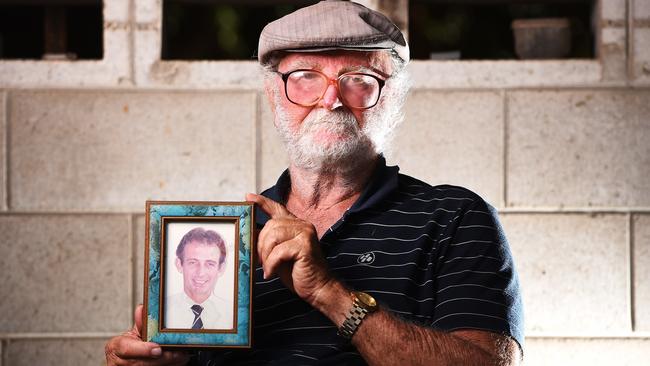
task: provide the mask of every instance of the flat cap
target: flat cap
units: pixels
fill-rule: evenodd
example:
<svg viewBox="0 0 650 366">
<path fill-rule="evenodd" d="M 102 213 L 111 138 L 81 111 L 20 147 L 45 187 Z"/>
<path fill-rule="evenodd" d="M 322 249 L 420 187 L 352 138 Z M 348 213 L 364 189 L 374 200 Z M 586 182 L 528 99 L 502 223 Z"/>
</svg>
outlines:
<svg viewBox="0 0 650 366">
<path fill-rule="evenodd" d="M 263 64 L 267 62 L 271 54 L 276 51 L 301 52 L 313 52 L 339 49 L 362 51 L 385 50 L 393 50 L 406 64 L 409 60 L 409 47 L 400 29 L 384 15 L 357 3 L 341 0 L 320 1 L 314 5 L 302 8 L 266 25 L 259 38 L 258 55 L 259 62 Z"/>
</svg>

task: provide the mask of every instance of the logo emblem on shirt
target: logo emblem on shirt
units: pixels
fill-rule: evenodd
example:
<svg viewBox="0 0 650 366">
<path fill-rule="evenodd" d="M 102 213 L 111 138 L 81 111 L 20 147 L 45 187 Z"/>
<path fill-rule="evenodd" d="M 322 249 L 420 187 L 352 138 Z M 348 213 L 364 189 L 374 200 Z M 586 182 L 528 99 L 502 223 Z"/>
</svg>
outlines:
<svg viewBox="0 0 650 366">
<path fill-rule="evenodd" d="M 361 264 L 370 264 L 374 262 L 375 258 L 375 256 L 373 252 L 369 252 L 362 254 L 357 258 L 357 262 Z"/>
</svg>

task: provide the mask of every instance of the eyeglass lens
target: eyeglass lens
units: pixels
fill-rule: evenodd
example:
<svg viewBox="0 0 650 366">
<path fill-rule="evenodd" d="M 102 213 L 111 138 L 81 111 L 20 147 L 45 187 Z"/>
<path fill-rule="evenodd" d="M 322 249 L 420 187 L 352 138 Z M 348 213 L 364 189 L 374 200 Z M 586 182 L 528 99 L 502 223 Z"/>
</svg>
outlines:
<svg viewBox="0 0 650 366">
<path fill-rule="evenodd" d="M 374 106 L 379 98 L 380 88 L 379 82 L 374 77 L 364 74 L 351 73 L 342 75 L 338 80 L 339 92 L 345 105 L 352 108 L 368 108 Z M 305 106 L 310 106 L 316 104 L 323 96 L 329 85 L 329 81 L 326 76 L 318 72 L 307 70 L 300 70 L 290 73 L 286 81 L 286 87 L 287 97 L 294 103 Z"/>
</svg>

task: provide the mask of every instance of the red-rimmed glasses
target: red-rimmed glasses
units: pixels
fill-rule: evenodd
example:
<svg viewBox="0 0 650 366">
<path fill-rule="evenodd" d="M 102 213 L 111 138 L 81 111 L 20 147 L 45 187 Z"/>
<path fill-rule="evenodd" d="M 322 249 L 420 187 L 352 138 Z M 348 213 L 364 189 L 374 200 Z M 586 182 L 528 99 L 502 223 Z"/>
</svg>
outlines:
<svg viewBox="0 0 650 366">
<path fill-rule="evenodd" d="M 331 79 L 321 72 L 316 70 L 308 69 L 299 69 L 284 73 L 279 73 L 285 85 L 285 94 L 288 100 L 293 103 L 298 105 L 307 107 L 316 105 L 324 96 L 330 84 L 333 84 L 337 86 L 339 98 L 344 105 L 350 108 L 357 109 L 366 109 L 374 107 L 377 103 L 380 96 L 381 90 L 385 84 L 385 81 L 373 75 L 357 72 L 350 72 L 342 74 L 337 79 Z"/>
</svg>

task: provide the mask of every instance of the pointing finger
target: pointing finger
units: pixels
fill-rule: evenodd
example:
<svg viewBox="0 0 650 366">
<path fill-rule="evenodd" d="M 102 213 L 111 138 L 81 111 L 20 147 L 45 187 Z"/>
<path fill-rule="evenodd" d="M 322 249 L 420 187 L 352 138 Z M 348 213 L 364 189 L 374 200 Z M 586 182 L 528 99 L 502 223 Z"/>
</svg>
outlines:
<svg viewBox="0 0 650 366">
<path fill-rule="evenodd" d="M 272 218 L 278 218 L 286 216 L 293 216 L 283 205 L 264 196 L 251 193 L 246 195 L 246 200 L 254 202 L 265 212 Z"/>
</svg>

